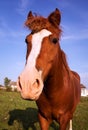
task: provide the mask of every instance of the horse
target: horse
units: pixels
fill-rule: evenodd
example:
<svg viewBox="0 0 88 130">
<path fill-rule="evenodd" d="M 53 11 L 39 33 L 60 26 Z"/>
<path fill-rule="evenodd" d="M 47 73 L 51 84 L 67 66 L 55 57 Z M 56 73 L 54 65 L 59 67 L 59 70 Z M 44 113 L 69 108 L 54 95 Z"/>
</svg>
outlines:
<svg viewBox="0 0 88 130">
<path fill-rule="evenodd" d="M 26 35 L 25 41 L 27 45 L 26 59 L 26 63 L 24 68 L 19 77 L 17 82 L 18 86 L 18 90 L 20 91 L 21 95 L 22 98 L 26 100 L 34 100 L 36 103 L 38 107 L 38 116 L 41 130 L 48 130 L 50 125 L 54 119 L 59 125 L 59 129 L 62 130 L 66 130 L 70 124 L 69 130 L 72 130 L 72 122 L 73 114 L 80 100 L 80 76 L 75 72 L 71 70 L 68 64 L 66 59 L 66 55 L 62 49 L 61 48 L 60 43 L 59 43 L 62 31 L 60 26 L 61 18 L 61 14 L 58 8 L 57 8 L 47 17 L 45 17 L 35 14 L 31 11 L 29 11 L 25 24 L 29 29 L 31 33 L 27 36 Z"/>
</svg>

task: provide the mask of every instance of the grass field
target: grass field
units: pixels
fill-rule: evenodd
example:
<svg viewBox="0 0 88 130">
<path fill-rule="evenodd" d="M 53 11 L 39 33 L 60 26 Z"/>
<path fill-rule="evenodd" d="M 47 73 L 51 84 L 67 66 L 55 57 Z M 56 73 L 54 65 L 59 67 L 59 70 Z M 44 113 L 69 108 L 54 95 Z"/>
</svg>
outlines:
<svg viewBox="0 0 88 130">
<path fill-rule="evenodd" d="M 20 93 L 14 92 L 9 92 L 1 91 L 0 89 L 0 130 L 40 130 L 40 129 L 37 116 L 37 107 L 35 103 L 36 102 L 22 100 L 19 94 Z M 84 98 L 81 98 L 81 101 L 78 106 L 74 114 L 73 123 L 73 130 L 88 130 L 88 97 Z M 58 130 L 59 128 L 59 127 L 55 121 L 51 126 L 49 130 Z"/>
</svg>

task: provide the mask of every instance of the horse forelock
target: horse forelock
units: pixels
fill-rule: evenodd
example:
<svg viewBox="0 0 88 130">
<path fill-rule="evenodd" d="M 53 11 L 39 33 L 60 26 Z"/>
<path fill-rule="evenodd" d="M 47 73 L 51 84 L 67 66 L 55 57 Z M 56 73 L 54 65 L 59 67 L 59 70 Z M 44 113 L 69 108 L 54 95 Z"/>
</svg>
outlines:
<svg viewBox="0 0 88 130">
<path fill-rule="evenodd" d="M 43 30 L 45 26 L 46 28 L 47 21 L 46 23 L 46 19 L 40 16 L 36 16 L 33 18 L 28 18 L 25 23 L 25 24 L 31 31 L 38 32 L 42 30 L 42 28 Z"/>
<path fill-rule="evenodd" d="M 26 22 L 25 23 L 26 26 L 34 33 L 41 31 L 43 29 L 47 29 L 47 30 L 52 32 L 53 33 L 57 33 L 60 38 L 61 30 L 59 26 L 56 26 L 51 23 L 50 22 L 48 19 L 49 18 L 43 18 L 45 17 L 35 15 L 34 17 L 27 18 Z"/>
</svg>

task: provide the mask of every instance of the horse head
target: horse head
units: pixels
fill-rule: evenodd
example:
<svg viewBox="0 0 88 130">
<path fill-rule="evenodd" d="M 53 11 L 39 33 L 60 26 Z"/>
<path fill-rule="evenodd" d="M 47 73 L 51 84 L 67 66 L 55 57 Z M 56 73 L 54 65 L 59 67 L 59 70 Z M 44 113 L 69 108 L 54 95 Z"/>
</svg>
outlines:
<svg viewBox="0 0 88 130">
<path fill-rule="evenodd" d="M 60 13 L 58 9 L 55 10 L 55 11 L 50 14 L 47 18 L 41 17 L 43 16 L 38 16 L 34 14 L 30 11 L 27 17 L 25 24 L 31 31 L 31 33 L 27 36 L 25 40 L 27 45 L 26 62 L 24 69 L 18 78 L 18 88 L 21 93 L 22 97 L 25 99 L 37 100 L 42 92 L 44 85 L 44 83 L 53 67 L 53 65 L 57 59 L 59 52 L 58 54 L 60 48 L 59 45 L 59 40 L 61 32 L 60 26 L 61 17 Z"/>
</svg>

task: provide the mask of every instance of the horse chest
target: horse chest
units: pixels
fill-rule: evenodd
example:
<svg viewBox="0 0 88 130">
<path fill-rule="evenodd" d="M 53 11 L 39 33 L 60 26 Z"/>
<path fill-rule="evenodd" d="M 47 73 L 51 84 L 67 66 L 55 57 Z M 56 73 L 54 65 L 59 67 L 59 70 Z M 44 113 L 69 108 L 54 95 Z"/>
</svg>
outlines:
<svg viewBox="0 0 88 130">
<path fill-rule="evenodd" d="M 52 119 L 53 121 L 53 119 L 57 121 L 58 120 L 59 120 L 60 115 L 62 115 L 65 111 L 63 108 L 65 107 L 61 106 L 60 105 L 58 102 L 56 104 L 55 102 L 51 103 L 51 101 L 49 101 L 43 93 L 42 93 L 39 99 L 39 100 L 36 101 L 39 111 L 43 117 L 45 117 L 47 119 Z"/>
</svg>

